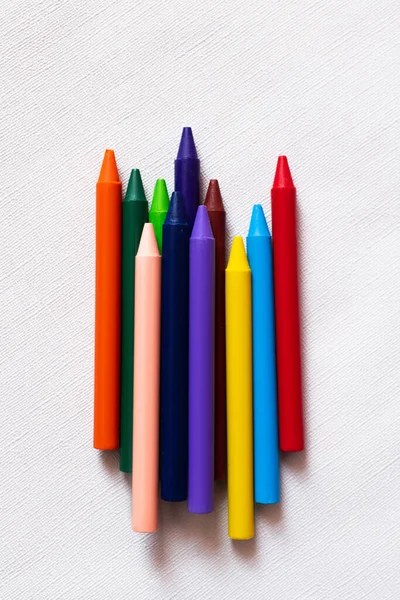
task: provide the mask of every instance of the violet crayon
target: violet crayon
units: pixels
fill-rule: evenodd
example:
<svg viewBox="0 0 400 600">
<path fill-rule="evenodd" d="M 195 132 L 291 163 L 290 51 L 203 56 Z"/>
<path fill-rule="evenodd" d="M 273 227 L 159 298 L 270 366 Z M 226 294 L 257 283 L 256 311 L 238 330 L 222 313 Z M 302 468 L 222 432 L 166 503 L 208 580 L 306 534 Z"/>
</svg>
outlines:
<svg viewBox="0 0 400 600">
<path fill-rule="evenodd" d="M 197 208 L 199 204 L 200 188 L 200 165 L 193 137 L 192 131 L 190 127 L 184 127 L 182 133 L 180 144 L 177 157 L 175 161 L 175 191 L 178 191 L 181 195 L 190 230 L 191 231 L 195 220 Z"/>
<path fill-rule="evenodd" d="M 189 460 L 188 483 L 188 512 L 201 514 L 213 512 L 214 455 L 214 310 L 215 288 L 215 243 L 206 206 L 199 206 L 190 239 L 189 298 Z"/>
</svg>

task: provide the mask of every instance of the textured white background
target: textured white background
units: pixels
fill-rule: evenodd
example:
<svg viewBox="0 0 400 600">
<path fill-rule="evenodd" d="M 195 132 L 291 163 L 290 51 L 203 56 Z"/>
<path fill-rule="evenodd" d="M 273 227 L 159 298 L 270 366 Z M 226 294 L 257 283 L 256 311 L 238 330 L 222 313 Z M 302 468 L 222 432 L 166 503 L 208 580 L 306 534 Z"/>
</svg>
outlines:
<svg viewBox="0 0 400 600">
<path fill-rule="evenodd" d="M 399 506 L 400 308 L 399 21 L 399 0 L 266 1 L 172 0 L 157 2 L 122 0 L 51 1 L 2 0 L 0 8 L 0 191 L 0 446 L 0 600 L 228 599 L 293 600 L 400 599 Z M 262 201 L 270 219 L 269 194 L 277 154 L 287 152 L 298 189 L 303 325 L 307 453 L 282 459 L 282 506 L 258 508 L 255 540 L 233 544 L 228 538 L 225 487 L 216 488 L 216 511 L 208 517 L 189 515 L 184 505 L 161 505 L 159 533 L 145 537 L 130 532 L 130 492 L 128 479 L 119 473 L 117 454 L 102 456 L 92 449 L 95 183 L 105 147 L 114 147 L 124 185 L 131 167 L 140 167 L 149 199 L 156 177 L 165 177 L 172 191 L 174 159 L 182 125 L 192 125 L 202 163 L 203 193 L 207 178 L 218 176 L 228 212 L 229 233 L 246 234 L 252 203 Z"/>
</svg>

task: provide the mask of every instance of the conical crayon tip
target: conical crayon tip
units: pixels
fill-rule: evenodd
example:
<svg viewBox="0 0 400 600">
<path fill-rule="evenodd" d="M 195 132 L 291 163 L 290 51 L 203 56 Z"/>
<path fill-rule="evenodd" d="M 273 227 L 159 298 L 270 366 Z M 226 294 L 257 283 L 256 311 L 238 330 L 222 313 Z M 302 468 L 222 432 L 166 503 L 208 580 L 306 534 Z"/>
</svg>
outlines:
<svg viewBox="0 0 400 600">
<path fill-rule="evenodd" d="M 188 225 L 186 214 L 181 196 L 179 192 L 175 191 L 172 194 L 167 215 L 165 220 L 164 225 L 169 223 L 174 224 Z"/>
<path fill-rule="evenodd" d="M 152 202 L 150 212 L 163 213 L 167 213 L 169 205 L 169 198 L 166 183 L 164 179 L 157 179 L 154 189 Z"/>
<path fill-rule="evenodd" d="M 213 211 L 224 211 L 224 208 L 221 194 L 219 184 L 217 179 L 211 179 L 208 188 L 205 200 L 205 203 L 204 203 L 208 210 Z"/>
<path fill-rule="evenodd" d="M 139 169 L 132 169 L 129 180 L 128 185 L 125 196 L 124 201 L 146 201 L 146 199 L 142 181 L 141 176 Z"/>
<path fill-rule="evenodd" d="M 288 163 L 287 156 L 279 156 L 278 158 L 273 188 L 293 188 L 294 186 L 291 174 Z"/>
<path fill-rule="evenodd" d="M 214 239 L 212 230 L 209 219 L 208 214 L 207 208 L 203 205 L 198 207 L 191 236 L 193 238 L 200 239 Z"/>
<path fill-rule="evenodd" d="M 105 152 L 98 180 L 99 183 L 108 182 L 120 182 L 116 161 L 114 151 L 108 148 Z"/>
<path fill-rule="evenodd" d="M 183 129 L 177 156 L 177 159 L 186 159 L 190 158 L 193 159 L 197 159 L 198 157 L 193 136 L 192 129 L 189 127 L 184 127 Z"/>
<path fill-rule="evenodd" d="M 253 206 L 251 219 L 248 233 L 248 237 L 259 236 L 270 237 L 270 234 L 267 223 L 262 206 L 259 203 Z"/>
<path fill-rule="evenodd" d="M 153 224 L 149 223 L 145 223 L 143 228 L 141 237 L 138 249 L 136 256 L 160 256 L 157 241 L 155 235 Z"/>
<path fill-rule="evenodd" d="M 249 264 L 247 258 L 243 241 L 242 237 L 236 235 L 233 240 L 230 256 L 228 262 L 226 271 L 245 271 L 250 270 Z"/>
</svg>

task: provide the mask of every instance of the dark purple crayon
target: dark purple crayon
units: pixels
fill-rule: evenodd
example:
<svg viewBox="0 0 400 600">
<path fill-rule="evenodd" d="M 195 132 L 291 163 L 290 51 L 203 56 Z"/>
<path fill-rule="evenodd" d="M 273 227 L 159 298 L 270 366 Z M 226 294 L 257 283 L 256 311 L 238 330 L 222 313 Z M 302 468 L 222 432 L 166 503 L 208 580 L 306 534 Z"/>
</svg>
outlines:
<svg viewBox="0 0 400 600">
<path fill-rule="evenodd" d="M 189 226 L 191 231 L 195 220 L 197 208 L 199 204 L 200 184 L 200 165 L 193 137 L 192 131 L 190 127 L 184 127 L 182 133 L 180 144 L 177 157 L 175 161 L 175 191 L 180 192 L 183 202 Z"/>
<path fill-rule="evenodd" d="M 189 299 L 189 467 L 188 490 L 188 508 L 190 512 L 202 514 L 212 512 L 213 508 L 214 460 L 214 331 L 215 269 L 215 243 L 206 206 L 199 206 L 190 240 Z"/>
</svg>

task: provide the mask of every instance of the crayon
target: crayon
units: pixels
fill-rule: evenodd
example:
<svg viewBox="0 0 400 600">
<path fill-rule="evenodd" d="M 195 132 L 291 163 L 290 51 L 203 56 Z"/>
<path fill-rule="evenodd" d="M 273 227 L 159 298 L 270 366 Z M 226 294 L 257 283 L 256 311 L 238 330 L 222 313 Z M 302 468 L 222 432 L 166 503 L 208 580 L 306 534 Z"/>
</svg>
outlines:
<svg viewBox="0 0 400 600">
<path fill-rule="evenodd" d="M 163 226 L 168 210 L 169 202 L 169 198 L 166 183 L 164 179 L 157 179 L 154 190 L 152 202 L 149 213 L 149 222 L 153 224 L 156 237 L 160 253 L 162 252 L 162 236 Z"/>
<path fill-rule="evenodd" d="M 132 469 L 133 390 L 134 314 L 135 268 L 135 258 L 141 236 L 144 223 L 148 221 L 148 206 L 139 169 L 132 169 L 125 196 L 122 205 L 122 291 L 121 314 L 121 386 L 120 447 L 120 470 L 129 473 Z"/>
<path fill-rule="evenodd" d="M 218 181 L 212 178 L 209 183 L 205 201 L 215 241 L 215 371 L 215 398 L 214 451 L 214 475 L 216 480 L 224 480 L 226 473 L 226 365 L 225 342 L 225 251 L 226 217 Z"/>
<path fill-rule="evenodd" d="M 160 310 L 161 288 L 161 259 L 152 223 L 148 223 L 144 226 L 135 261 L 135 322 L 134 345 L 134 395 L 132 493 L 132 530 L 139 532 L 153 532 L 157 530 L 158 516 L 158 474 L 159 452 L 159 378 L 160 356 Z"/>
<path fill-rule="evenodd" d="M 160 440 L 161 446 L 160 463 L 161 499 L 168 501 L 183 501 L 187 499 L 188 474 L 188 321 L 189 299 L 189 228 L 180 193 L 174 191 L 163 227 L 161 314 L 161 421 Z"/>
<path fill-rule="evenodd" d="M 188 487 L 188 511 L 194 513 L 203 514 L 213 512 L 214 455 L 214 303 L 215 281 L 215 243 L 206 207 L 199 205 L 190 240 L 189 295 L 189 454 Z"/>
<path fill-rule="evenodd" d="M 233 539 L 251 539 L 254 535 L 253 461 L 252 402 L 252 325 L 251 302 L 251 273 L 247 259 L 242 238 L 235 236 L 226 270 L 226 352 L 227 374 L 227 425 L 228 471 L 227 475 L 228 489 L 228 534 Z"/>
<path fill-rule="evenodd" d="M 304 447 L 300 337 L 297 244 L 296 219 L 296 194 L 286 156 L 280 156 L 278 159 L 275 177 L 271 192 L 275 305 L 278 397 L 279 436 L 280 450 L 285 451 L 301 451 Z"/>
<path fill-rule="evenodd" d="M 95 336 L 94 393 L 94 448 L 101 450 L 110 450 L 119 448 L 119 400 L 120 384 L 119 380 L 120 358 L 120 317 L 121 239 L 121 184 L 113 150 L 106 150 L 96 188 L 96 283 Z"/>
<path fill-rule="evenodd" d="M 200 165 L 193 137 L 192 131 L 190 127 L 184 127 L 182 133 L 180 144 L 175 164 L 175 190 L 181 194 L 190 232 L 191 232 L 199 203 L 200 185 Z"/>
<path fill-rule="evenodd" d="M 247 240 L 247 252 L 252 275 L 252 330 L 253 352 L 253 419 L 254 441 L 254 487 L 255 503 L 272 504 L 280 501 L 279 467 L 279 454 L 277 408 L 275 338 L 272 242 L 262 207 L 258 203 L 253 208 Z"/>
</svg>

